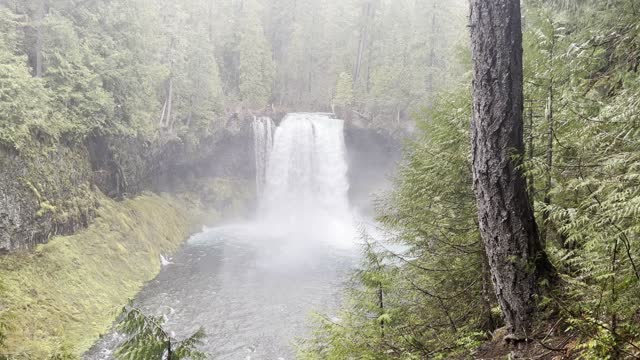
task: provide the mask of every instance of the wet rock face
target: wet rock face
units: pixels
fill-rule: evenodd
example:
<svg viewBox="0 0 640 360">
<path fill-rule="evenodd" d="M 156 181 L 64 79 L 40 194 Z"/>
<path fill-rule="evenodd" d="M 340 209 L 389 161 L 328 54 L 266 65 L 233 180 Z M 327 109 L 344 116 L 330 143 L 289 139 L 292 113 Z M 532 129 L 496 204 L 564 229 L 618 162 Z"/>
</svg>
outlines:
<svg viewBox="0 0 640 360">
<path fill-rule="evenodd" d="M 19 164 L 20 159 L 16 155 L 0 150 L 0 167 L 2 170 L 0 173 L 0 251 L 6 251 L 12 248 L 12 239 L 15 235 L 18 229 L 22 227 L 25 213 L 35 213 L 35 209 L 36 205 L 34 199 L 24 199 L 21 195 L 23 188 L 15 179 L 24 176 L 25 169 Z"/>
<path fill-rule="evenodd" d="M 391 185 L 391 180 L 401 159 L 402 151 L 402 141 L 389 132 L 383 129 L 377 129 L 360 126 L 347 122 L 345 129 L 345 138 L 349 168 L 349 179 L 350 185 L 349 196 L 352 205 L 369 215 L 373 215 L 373 201 L 376 195 L 389 189 Z"/>
<path fill-rule="evenodd" d="M 166 146 L 161 153 L 159 162 L 163 164 L 156 169 L 151 178 L 151 186 L 154 190 L 170 192 L 179 187 L 187 180 L 191 178 L 208 177 L 217 177 L 254 180 L 255 176 L 255 170 L 254 145 L 252 125 L 253 117 L 245 116 L 232 116 L 227 118 L 223 128 L 215 133 L 201 139 L 197 145 L 192 145 L 181 143 L 174 143 Z"/>
<path fill-rule="evenodd" d="M 97 206 L 90 190 L 91 171 L 88 165 L 88 154 L 81 148 L 58 147 L 60 148 L 43 147 L 32 149 L 27 156 L 4 149 L 0 149 L 0 252 L 31 248 L 37 244 L 45 242 L 52 236 L 72 233 L 88 224 L 93 218 Z"/>
<path fill-rule="evenodd" d="M 86 226 L 93 220 L 97 206 L 96 193 L 97 189 L 111 198 L 120 199 L 137 195 L 147 190 L 164 191 L 184 190 L 184 182 L 198 177 L 222 177 L 242 179 L 253 179 L 255 175 L 251 121 L 245 117 L 230 117 L 218 132 L 205 135 L 191 142 L 172 138 L 154 143 L 142 138 L 114 138 L 98 136 L 89 137 L 83 144 L 71 145 L 43 145 L 34 139 L 32 148 L 26 153 L 20 154 L 0 147 L 0 252 L 29 249 L 38 244 L 47 242 L 51 236 L 71 234 Z"/>
</svg>

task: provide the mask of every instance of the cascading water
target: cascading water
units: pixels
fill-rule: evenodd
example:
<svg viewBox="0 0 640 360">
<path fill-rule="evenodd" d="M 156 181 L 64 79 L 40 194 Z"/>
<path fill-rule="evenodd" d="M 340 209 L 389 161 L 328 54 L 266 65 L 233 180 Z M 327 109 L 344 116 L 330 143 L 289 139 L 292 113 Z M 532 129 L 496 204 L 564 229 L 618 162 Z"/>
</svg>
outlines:
<svg viewBox="0 0 640 360">
<path fill-rule="evenodd" d="M 327 114 L 311 113 L 296 113 L 288 115 L 276 129 L 273 139 L 273 146 L 265 164 L 261 164 L 258 168 L 266 168 L 263 190 L 259 203 L 259 215 L 261 222 L 278 233 L 285 232 L 313 240 L 327 240 L 336 245 L 349 245 L 354 235 L 354 227 L 348 199 L 349 185 L 347 175 L 348 167 L 346 161 L 343 121 L 330 118 Z"/>
<path fill-rule="evenodd" d="M 308 334 L 307 320 L 310 312 L 330 313 L 337 309 L 346 277 L 356 260 L 356 252 L 350 249 L 355 233 L 347 196 L 348 187 L 343 122 L 322 114 L 291 114 L 276 128 L 269 118 L 255 118 L 254 125 L 257 174 L 256 178 L 260 200 L 259 218 L 256 222 L 232 224 L 208 229 L 190 239 L 184 247 L 165 264 L 160 275 L 146 286 L 136 298 L 135 304 L 146 313 L 164 317 L 167 330 L 176 338 L 182 338 L 202 325 L 208 336 L 201 349 L 219 360 L 256 359 L 294 359 L 296 352 L 291 345 L 295 338 Z M 100 340 L 84 357 L 88 360 L 114 360 L 114 351 L 126 338 L 116 331 Z"/>
<path fill-rule="evenodd" d="M 254 117 L 253 127 L 254 135 L 254 144 L 256 164 L 256 187 L 257 195 L 259 199 L 262 197 L 263 189 L 268 161 L 268 157 L 272 148 L 273 142 L 273 132 L 274 124 L 271 118 L 267 117 Z"/>
</svg>

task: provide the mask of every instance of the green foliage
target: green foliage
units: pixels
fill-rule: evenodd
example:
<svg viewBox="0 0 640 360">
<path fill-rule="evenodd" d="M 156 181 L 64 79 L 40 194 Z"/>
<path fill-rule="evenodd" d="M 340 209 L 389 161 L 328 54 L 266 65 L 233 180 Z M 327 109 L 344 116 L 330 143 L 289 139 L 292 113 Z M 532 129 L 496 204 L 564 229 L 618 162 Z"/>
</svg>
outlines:
<svg viewBox="0 0 640 360">
<path fill-rule="evenodd" d="M 343 72 L 339 75 L 336 87 L 336 92 L 333 101 L 335 105 L 341 106 L 345 107 L 353 104 L 354 99 L 353 88 L 353 79 L 350 73 Z"/>
<path fill-rule="evenodd" d="M 361 268 L 354 275 L 355 286 L 349 290 L 349 306 L 339 314 L 339 318 L 331 319 L 318 314 L 314 317 L 318 326 L 314 338 L 306 342 L 299 353 L 299 357 L 303 359 L 343 359 L 355 357 L 365 359 L 383 359 L 383 346 L 385 339 L 385 333 L 393 323 L 394 314 L 392 309 L 388 308 L 388 299 L 394 278 L 394 267 L 386 264 L 387 256 L 379 252 L 379 248 L 367 234 L 362 234 L 364 240 L 363 251 L 364 257 Z"/>
<path fill-rule="evenodd" d="M 273 80 L 274 70 L 270 47 L 265 37 L 264 32 L 256 6 L 254 2 L 248 1 L 244 15 L 238 21 L 238 27 L 237 31 L 239 38 L 237 48 L 239 60 L 239 93 L 241 101 L 251 108 L 258 107 L 267 103 L 271 96 L 271 88 Z"/>
<path fill-rule="evenodd" d="M 32 128 L 51 132 L 55 128 L 49 128 L 46 124 L 47 115 L 49 111 L 47 104 L 48 100 L 48 95 L 42 83 L 39 79 L 32 78 L 26 66 L 19 62 L 17 57 L 6 54 L 4 50 L 0 50 L 5 55 L 0 57 L 0 116 L 3 120 L 0 124 L 0 143 L 19 150 L 27 146 Z"/>
<path fill-rule="evenodd" d="M 176 1 L 120 0 L 96 2 L 25 0 L 3 0 L 0 4 L 0 79 L 4 93 L 0 98 L 0 113 L 7 121 L 0 125 L 0 144 L 26 152 L 31 141 L 78 143 L 95 134 L 144 137 L 150 141 L 180 138 L 185 142 L 196 145 L 200 139 L 219 130 L 223 126 L 216 120 L 224 109 L 262 109 L 270 102 L 289 107 L 324 110 L 334 104 L 342 106 L 349 105 L 374 120 L 377 125 L 390 125 L 390 120 L 403 120 L 437 89 L 445 88 L 459 72 L 450 60 L 464 25 L 464 2 L 460 0 L 437 4 L 432 0 L 417 4 L 385 0 L 374 2 L 372 12 L 367 13 L 361 0 L 327 2 L 280 0 L 221 1 L 197 0 Z M 346 68 L 352 76 L 350 87 L 344 76 Z M 443 21 L 433 21 L 434 10 Z M 35 78 L 38 69 L 42 70 L 41 78 Z"/>
<path fill-rule="evenodd" d="M 563 320 L 560 331 L 575 335 L 574 354 L 583 359 L 636 358 L 640 347 L 639 307 L 640 289 L 640 131 L 640 61 L 640 32 L 633 0 L 598 2 L 536 1 L 527 1 L 524 21 L 526 174 L 529 180 L 542 235 L 562 280 L 541 304 Z M 380 220 L 387 232 L 377 247 L 366 247 L 364 268 L 358 274 L 339 322 L 320 317 L 315 335 L 301 347 L 305 359 L 363 358 L 367 359 L 410 358 L 452 358 L 465 355 L 487 338 L 488 331 L 500 325 L 477 229 L 475 204 L 471 183 L 468 119 L 470 115 L 468 89 L 461 88 L 439 97 L 419 122 L 420 134 L 409 147 L 394 191 L 380 203 Z M 395 65 L 372 72 L 374 99 L 392 104 L 398 97 L 393 91 L 411 94 L 411 84 L 399 82 L 403 69 Z M 384 290 L 384 312 L 376 308 L 378 289 Z M 398 244 L 403 251 L 391 251 L 382 244 Z"/>
<path fill-rule="evenodd" d="M 467 6 L 466 2 L 429 0 L 417 2 L 395 1 L 378 3 L 380 10 L 369 20 L 371 28 L 369 49 L 362 63 L 367 73 L 361 75 L 355 84 L 356 102 L 361 112 L 371 113 L 374 121 L 389 126 L 392 119 L 399 123 L 408 118 L 426 104 L 431 105 L 438 93 L 456 88 L 461 75 L 465 70 L 456 57 L 456 46 L 467 44 L 464 28 L 466 19 Z"/>
<path fill-rule="evenodd" d="M 81 138 L 96 128 L 108 128 L 113 118 L 114 103 L 112 97 L 104 90 L 100 76 L 86 64 L 92 54 L 87 54 L 85 45 L 81 41 L 73 23 L 69 18 L 55 14 L 50 14 L 47 19 L 43 28 L 47 35 L 44 44 L 43 56 L 45 60 L 43 65 L 46 70 L 45 82 L 47 87 L 53 90 L 51 94 L 57 110 L 56 116 L 60 116 L 66 120 L 65 124 L 69 129 L 63 129 Z"/>
<path fill-rule="evenodd" d="M 18 149 L 25 147 L 29 139 L 31 129 L 37 128 L 46 131 L 46 121 L 49 110 L 49 94 L 40 80 L 32 77 L 25 63 L 26 57 L 18 54 L 18 38 L 14 30 L 19 23 L 16 15 L 4 8 L 0 7 L 0 119 L 0 145 L 11 147 Z"/>
<path fill-rule="evenodd" d="M 492 298 L 484 264 L 475 216 L 476 209 L 471 187 L 468 124 L 470 114 L 469 89 L 461 89 L 438 97 L 433 109 L 421 115 L 419 136 L 407 149 L 405 157 L 406 161 L 400 172 L 394 192 L 380 202 L 380 220 L 385 229 L 386 239 L 380 242 L 365 236 L 364 261 L 348 294 L 348 303 L 337 322 L 320 317 L 314 339 L 305 342 L 302 353 L 304 359 L 338 359 L 351 358 L 384 359 L 394 358 L 403 359 L 440 358 L 467 353 L 485 338 L 485 332 L 497 325 L 490 310 L 495 304 Z"/>
<path fill-rule="evenodd" d="M 67 0 L 52 2 L 45 7 L 46 13 L 42 20 L 37 20 L 41 0 L 31 0 L 14 4 L 0 4 L 0 27 L 2 31 L 0 63 L 0 116 L 7 120 L 0 123 L 0 144 L 21 151 L 28 151 L 29 143 L 35 140 L 80 142 L 93 134 L 120 136 L 142 136 L 155 141 L 159 133 L 164 137 L 179 137 L 191 143 L 221 127 L 214 120 L 221 108 L 221 86 L 212 38 L 206 34 L 211 20 L 200 10 L 208 3 L 203 0 L 193 0 L 186 4 L 171 2 L 151 2 L 143 0 L 116 0 L 108 2 L 78 2 Z M 34 78 L 38 52 L 41 56 L 42 78 Z M 173 92 L 167 90 L 171 81 L 176 82 Z M 168 102 L 172 104 L 172 112 L 166 112 Z M 161 119 L 164 114 L 172 119 Z"/>
<path fill-rule="evenodd" d="M 124 360 L 153 359 L 180 360 L 185 359 L 198 360 L 202 360 L 206 358 L 205 354 L 197 350 L 206 336 L 202 328 L 183 340 L 179 341 L 175 340 L 163 327 L 165 319 L 161 316 L 155 317 L 146 315 L 140 310 L 130 305 L 123 307 L 120 321 L 117 326 L 117 329 L 129 337 L 120 345 L 116 351 L 116 358 Z"/>
<path fill-rule="evenodd" d="M 143 284 L 155 277 L 160 269 L 160 255 L 174 252 L 189 234 L 205 223 L 220 220 L 220 214 L 204 207 L 199 197 L 187 192 L 178 196 L 158 196 L 149 194 L 118 203 L 101 195 L 96 220 L 85 230 L 72 236 L 55 238 L 31 252 L 0 256 L 0 278 L 3 286 L 0 290 L 0 333 L 6 335 L 5 348 L 0 348 L 0 357 L 18 354 L 27 359 L 44 359 L 53 354 L 77 357 L 87 350 L 99 337 L 111 328 L 114 318 L 114 309 L 118 309 L 138 292 Z M 237 214 L 245 210 L 247 195 L 239 190 L 248 188 L 243 184 L 220 179 L 212 182 L 195 185 L 209 204 L 216 203 L 229 204 L 224 214 Z M 194 191 L 191 185 L 184 191 Z"/>
<path fill-rule="evenodd" d="M 583 342 L 578 346 L 584 359 L 614 358 L 636 352 L 640 335 L 637 319 L 639 311 L 637 299 L 640 295 L 640 184 L 638 174 L 640 167 L 639 146 L 640 130 L 638 119 L 640 92 L 638 66 L 640 50 L 640 30 L 632 1 L 620 0 L 606 3 L 588 2 L 568 7 L 566 2 L 533 2 L 526 13 L 528 21 L 525 50 L 529 82 L 526 91 L 533 104 L 534 124 L 532 157 L 528 164 L 530 176 L 535 179 L 536 205 L 549 247 L 564 274 L 563 294 L 553 297 Z M 547 140 L 551 123 L 553 126 L 553 161 L 550 166 L 546 159 L 549 147 Z M 550 108 L 554 109 L 555 124 L 548 121 Z M 547 186 L 547 175 L 551 181 Z"/>
</svg>

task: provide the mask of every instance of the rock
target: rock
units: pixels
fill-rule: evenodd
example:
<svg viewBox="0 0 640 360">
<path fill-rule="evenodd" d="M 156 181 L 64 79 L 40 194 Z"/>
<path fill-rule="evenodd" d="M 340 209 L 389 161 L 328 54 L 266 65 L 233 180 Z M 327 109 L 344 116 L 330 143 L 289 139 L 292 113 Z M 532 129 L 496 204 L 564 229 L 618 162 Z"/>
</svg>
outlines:
<svg viewBox="0 0 640 360">
<path fill-rule="evenodd" d="M 82 144 L 45 144 L 34 138 L 28 151 L 18 152 L 0 147 L 0 252 L 30 249 L 56 235 L 69 235 L 87 226 L 93 220 L 97 206 L 96 190 L 114 199 L 121 199 L 134 196 L 146 191 L 170 192 L 181 186 L 185 179 L 218 176 L 230 178 L 253 179 L 255 172 L 251 123 L 243 118 L 229 118 L 226 127 L 213 134 L 197 134 L 197 138 L 180 138 L 168 135 L 153 141 L 140 137 L 108 137 L 97 135 L 90 136 Z"/>
</svg>

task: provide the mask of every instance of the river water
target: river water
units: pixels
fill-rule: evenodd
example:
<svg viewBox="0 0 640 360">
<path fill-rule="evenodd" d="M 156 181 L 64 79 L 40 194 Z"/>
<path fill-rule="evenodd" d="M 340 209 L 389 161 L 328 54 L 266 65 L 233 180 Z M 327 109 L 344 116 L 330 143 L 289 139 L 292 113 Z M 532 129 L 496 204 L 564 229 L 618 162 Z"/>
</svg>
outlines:
<svg viewBox="0 0 640 360">
<path fill-rule="evenodd" d="M 353 251 L 321 245 L 300 247 L 290 240 L 265 237 L 249 225 L 237 225 L 206 230 L 189 240 L 184 249 L 164 267 L 160 275 L 146 286 L 135 302 L 146 314 L 165 315 L 167 328 L 178 338 L 188 335 L 202 326 L 207 334 L 203 350 L 215 359 L 293 359 L 295 354 L 294 344 L 297 338 L 307 335 L 311 324 L 309 317 L 315 311 L 331 314 L 339 304 L 341 290 L 355 258 Z M 112 351 L 122 339 L 118 333 L 112 333 L 105 337 L 86 355 L 86 359 L 113 359 Z"/>
<path fill-rule="evenodd" d="M 164 266 L 160 276 L 145 286 L 134 302 L 147 314 L 164 315 L 168 330 L 179 339 L 203 327 L 208 335 L 202 350 L 217 359 L 250 360 L 295 359 L 295 340 L 310 334 L 310 315 L 314 312 L 333 314 L 338 307 L 347 277 L 357 261 L 357 248 L 353 245 L 357 234 L 354 218 L 348 199 L 347 165 L 342 121 L 330 118 L 327 114 L 290 114 L 277 127 L 269 118 L 257 118 L 254 123 L 254 143 L 256 155 L 256 186 L 258 194 L 258 218 L 253 222 L 208 229 L 190 239 L 182 250 Z M 114 350 L 123 339 L 121 335 L 114 332 L 102 338 L 84 358 L 89 359 L 112 359 Z"/>
</svg>

